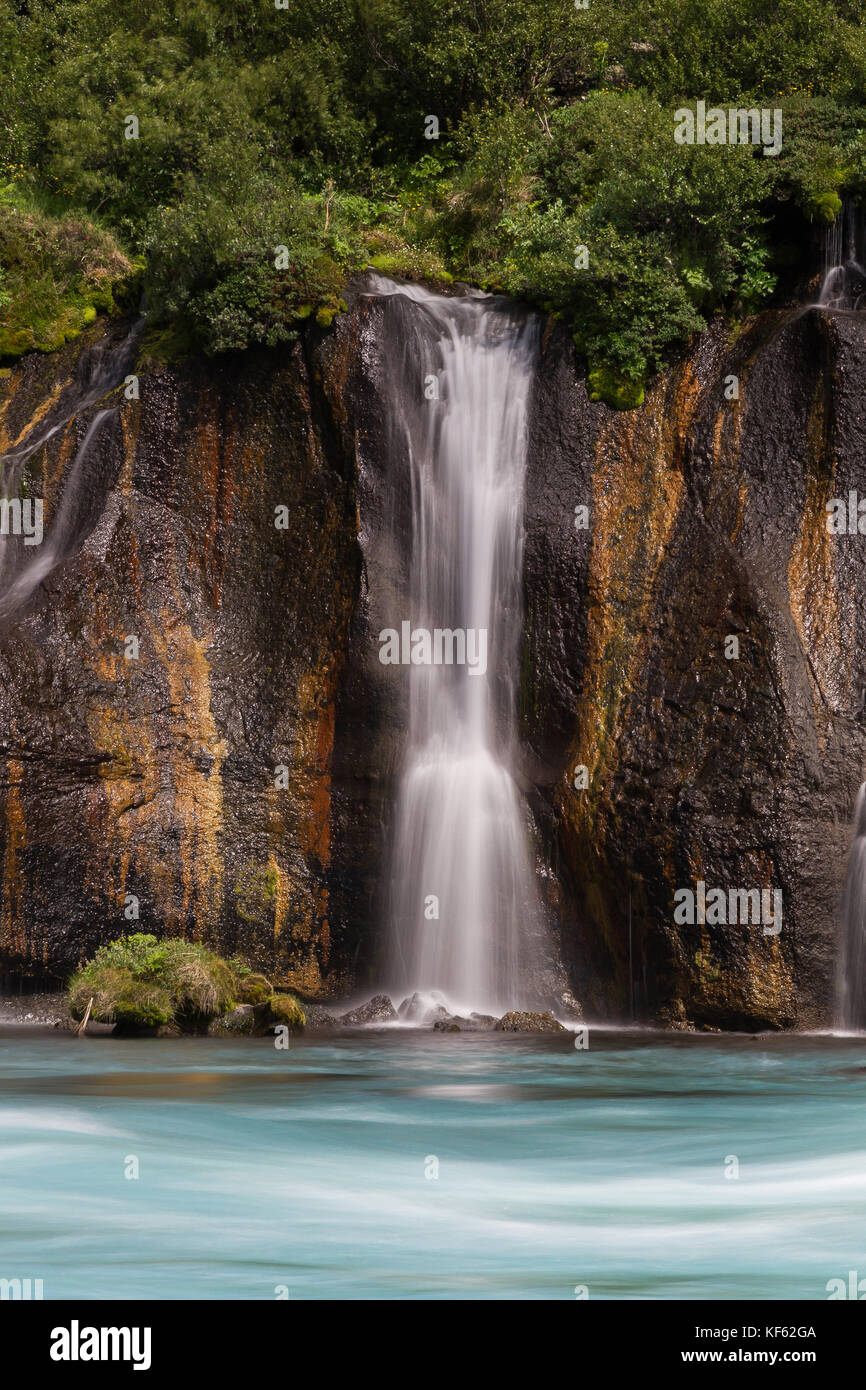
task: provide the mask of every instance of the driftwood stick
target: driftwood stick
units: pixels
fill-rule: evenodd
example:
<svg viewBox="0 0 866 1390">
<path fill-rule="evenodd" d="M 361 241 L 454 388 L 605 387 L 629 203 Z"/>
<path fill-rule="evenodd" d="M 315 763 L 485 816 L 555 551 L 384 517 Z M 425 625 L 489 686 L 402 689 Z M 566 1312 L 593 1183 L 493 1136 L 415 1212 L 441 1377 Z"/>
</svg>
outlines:
<svg viewBox="0 0 866 1390">
<path fill-rule="evenodd" d="M 89 1001 L 85 1015 L 82 1022 L 77 1031 L 77 1036 L 81 1037 L 84 1035 L 90 1015 L 93 1003 L 93 997 L 91 997 Z"/>
</svg>

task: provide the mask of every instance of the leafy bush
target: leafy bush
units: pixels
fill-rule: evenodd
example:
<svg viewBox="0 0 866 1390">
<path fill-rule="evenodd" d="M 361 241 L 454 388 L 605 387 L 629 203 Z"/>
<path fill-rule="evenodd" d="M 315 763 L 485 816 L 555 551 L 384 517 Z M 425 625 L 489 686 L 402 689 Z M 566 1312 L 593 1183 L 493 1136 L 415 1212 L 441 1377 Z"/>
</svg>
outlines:
<svg viewBox="0 0 866 1390">
<path fill-rule="evenodd" d="M 866 201 L 866 27 L 858 0 L 598 0 L 583 10 L 542 0 L 306 0 L 282 10 L 238 0 L 136 0 L 120 26 L 112 0 L 37 0 L 0 11 L 0 170 L 8 169 L 0 226 L 0 352 L 55 346 L 117 300 L 113 272 L 143 256 L 150 314 L 149 347 L 156 358 L 196 347 L 211 353 L 285 344 L 310 318 L 326 330 L 340 311 L 345 279 L 369 261 L 389 274 L 440 281 L 453 277 L 524 297 L 565 321 L 586 361 L 636 385 L 671 358 L 714 313 L 749 314 L 808 278 L 813 227 L 832 223 L 846 194 Z M 768 160 L 750 148 L 677 146 L 672 139 L 673 110 L 700 97 L 715 104 L 782 108 L 784 141 L 779 157 Z M 84 271 L 71 228 L 96 240 L 103 281 Z M 574 246 L 589 248 L 588 270 L 574 270 Z M 428 112 L 438 115 L 438 139 L 425 139 Z M 287 247 L 286 269 L 275 267 L 276 246 Z M 134 114 L 139 138 L 126 138 Z"/>
<path fill-rule="evenodd" d="M 111 236 L 84 217 L 69 214 L 59 219 L 8 203 L 15 189 L 0 190 L 0 359 L 33 350 L 54 351 L 76 335 L 101 312 L 109 312 L 115 307 L 115 295 L 128 292 L 136 271 Z"/>
<path fill-rule="evenodd" d="M 645 393 L 643 386 L 630 380 L 609 366 L 596 367 L 588 371 L 588 384 L 590 399 L 594 401 L 602 401 L 614 408 L 622 410 L 635 408 L 643 403 Z"/>
<path fill-rule="evenodd" d="M 69 987 L 70 1010 L 74 1019 L 84 1018 L 91 997 L 93 1021 L 117 1024 L 118 1030 L 152 1030 L 172 1022 L 185 1031 L 200 1031 L 208 1021 L 233 1007 L 238 984 L 229 965 L 206 947 L 178 939 L 161 940 L 149 934 L 139 933 L 113 941 L 98 949 L 91 961 L 73 975 Z"/>
<path fill-rule="evenodd" d="M 359 238 L 353 238 L 352 229 L 327 207 L 327 199 L 309 197 L 288 184 L 275 187 L 251 171 L 249 181 L 240 185 L 232 201 L 189 185 L 177 205 L 160 209 L 149 225 L 143 245 L 148 264 L 146 287 L 155 323 L 180 318 L 190 325 L 194 340 L 209 354 L 258 345 L 274 347 L 296 336 L 297 319 L 317 310 L 340 310 L 340 293 L 347 273 L 364 265 L 367 258 Z"/>
</svg>

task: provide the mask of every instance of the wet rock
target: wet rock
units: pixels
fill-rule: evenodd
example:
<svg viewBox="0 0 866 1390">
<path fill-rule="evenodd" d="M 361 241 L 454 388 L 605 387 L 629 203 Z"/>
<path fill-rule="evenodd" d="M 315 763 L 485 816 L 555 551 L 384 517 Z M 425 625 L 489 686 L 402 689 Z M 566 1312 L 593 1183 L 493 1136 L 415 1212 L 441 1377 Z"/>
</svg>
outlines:
<svg viewBox="0 0 866 1390">
<path fill-rule="evenodd" d="M 470 1032 L 493 1031 L 498 1025 L 498 1020 L 493 1015 L 483 1015 L 474 1011 L 467 1017 L 449 1014 L 443 1009 L 442 1015 L 433 1022 L 433 1027 L 441 1031 L 465 1031 Z"/>
<path fill-rule="evenodd" d="M 559 1001 L 560 1007 L 558 1011 L 570 1020 L 576 1021 L 583 1018 L 583 1011 L 581 1005 L 570 990 L 566 989 L 561 993 Z"/>
<path fill-rule="evenodd" d="M 79 1025 L 70 1018 L 66 995 L 59 993 L 40 993 L 26 995 L 0 996 L 0 1027 L 7 1025 L 23 1025 L 27 1027 L 44 1027 L 61 1028 L 67 1026 L 77 1030 Z"/>
<path fill-rule="evenodd" d="M 672 1031 L 679 1031 L 692 1032 L 696 1031 L 693 1023 L 688 1019 L 684 1005 L 681 1000 L 675 1000 L 669 1005 L 659 1010 L 656 1021 L 662 1026 Z"/>
<path fill-rule="evenodd" d="M 496 1024 L 496 1031 L 539 1033 L 568 1032 L 564 1026 L 555 1019 L 551 1012 L 535 1012 L 509 1011 Z"/>
<path fill-rule="evenodd" d="M 324 1006 L 313 1004 L 303 1004 L 306 1022 L 304 1032 L 327 1031 L 338 1029 L 341 1025 L 341 1020 L 327 1010 Z"/>
<path fill-rule="evenodd" d="M 364 1004 L 342 1015 L 341 1019 L 342 1025 L 355 1026 L 389 1022 L 398 1020 L 398 1015 L 389 997 L 385 995 L 376 995 Z"/>
<path fill-rule="evenodd" d="M 211 1021 L 208 1027 L 208 1035 L 213 1036 L 226 1036 L 251 1035 L 255 1028 L 255 1010 L 251 1004 L 240 1004 L 233 1010 Z"/>
<path fill-rule="evenodd" d="M 417 992 L 403 1000 L 398 1009 L 398 1015 L 402 1022 L 415 1023 L 421 1026 L 429 1025 L 438 1019 L 442 1019 L 448 1017 L 448 1012 L 444 1002 L 444 997 L 438 990 L 427 993 Z"/>
<path fill-rule="evenodd" d="M 74 385 L 52 406 L 59 385 L 87 377 L 80 344 L 71 344 L 54 358 L 25 358 L 0 385 L 5 427 L 27 439 L 57 422 L 58 432 L 33 458 L 29 480 L 51 515 L 76 485 L 59 565 L 0 631 L 0 865 L 0 963 L 11 971 L 67 973 L 129 927 L 122 910 L 128 893 L 140 904 L 139 930 L 188 935 L 247 958 L 265 977 L 312 996 L 349 990 L 345 968 L 359 944 L 350 922 L 335 924 L 327 901 L 336 677 L 358 593 L 357 518 L 349 458 L 333 430 L 317 373 L 299 343 L 285 352 L 241 354 L 228 364 L 197 360 L 141 371 L 139 397 L 103 420 L 78 464 L 74 463 L 97 407 L 63 423 Z M 141 645 L 134 661 L 124 659 L 124 634 L 137 634 Z M 289 506 L 288 529 L 275 529 L 274 505 Z M 277 766 L 285 766 L 284 788 L 273 791 Z"/>
<path fill-rule="evenodd" d="M 554 329 L 545 343 L 532 412 L 526 494 L 526 688 L 522 693 L 522 735 L 531 804 L 553 873 L 542 884 L 551 913 L 560 920 L 574 994 L 594 1017 L 665 1022 L 676 999 L 692 1024 L 746 1029 L 826 1026 L 833 1019 L 837 902 L 844 880 L 854 799 L 866 761 L 866 596 L 857 541 L 828 536 L 826 502 L 862 485 L 866 383 L 866 314 L 763 315 L 732 344 L 717 323 L 696 341 L 694 352 L 650 388 L 643 408 L 616 414 L 592 401 L 575 375 L 571 340 Z M 710 887 L 781 889 L 786 916 L 776 939 L 749 925 L 704 930 L 674 922 L 674 891 L 694 888 L 699 878 Z M 565 499 L 589 505 L 590 526 L 577 530 Z M 586 766 L 587 789 L 574 789 L 574 769 Z M 727 637 L 737 637 L 739 659 L 725 659 Z M 725 381 L 740 391 L 735 407 L 725 396 Z"/>
</svg>

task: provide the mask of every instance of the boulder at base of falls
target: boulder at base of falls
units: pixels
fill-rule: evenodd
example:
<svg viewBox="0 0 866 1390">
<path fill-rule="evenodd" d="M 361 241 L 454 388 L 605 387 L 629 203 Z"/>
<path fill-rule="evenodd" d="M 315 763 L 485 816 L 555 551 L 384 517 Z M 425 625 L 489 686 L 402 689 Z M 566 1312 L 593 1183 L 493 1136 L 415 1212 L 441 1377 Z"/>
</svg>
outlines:
<svg viewBox="0 0 866 1390">
<path fill-rule="evenodd" d="M 304 1004 L 305 1021 L 305 1032 L 318 1031 L 330 1031 L 341 1027 L 341 1020 L 330 1013 L 323 1006 L 314 1004 Z"/>
<path fill-rule="evenodd" d="M 496 1024 L 496 1031 L 525 1032 L 568 1032 L 566 1028 L 554 1018 L 553 1014 L 549 1012 L 534 1012 L 508 1011 Z"/>
<path fill-rule="evenodd" d="M 582 1006 L 569 989 L 565 989 L 560 996 L 560 1011 L 570 1020 L 579 1021 L 583 1016 L 583 1011 Z"/>
<path fill-rule="evenodd" d="M 342 1024 L 350 1026 L 389 1022 L 397 1020 L 398 1016 L 390 998 L 385 995 L 376 995 L 366 1003 L 342 1015 L 341 1020 Z"/>
<path fill-rule="evenodd" d="M 404 999 L 398 1009 L 398 1016 L 405 1023 L 416 1023 L 421 1027 L 449 1017 L 443 996 L 438 990 L 427 993 L 416 991 L 410 996 Z"/>
<path fill-rule="evenodd" d="M 449 1032 L 474 1032 L 495 1030 L 499 1026 L 499 1022 L 494 1016 L 472 1012 L 468 1018 L 456 1015 L 447 1015 L 441 1018 L 437 1018 L 433 1025 L 434 1030 Z"/>
</svg>

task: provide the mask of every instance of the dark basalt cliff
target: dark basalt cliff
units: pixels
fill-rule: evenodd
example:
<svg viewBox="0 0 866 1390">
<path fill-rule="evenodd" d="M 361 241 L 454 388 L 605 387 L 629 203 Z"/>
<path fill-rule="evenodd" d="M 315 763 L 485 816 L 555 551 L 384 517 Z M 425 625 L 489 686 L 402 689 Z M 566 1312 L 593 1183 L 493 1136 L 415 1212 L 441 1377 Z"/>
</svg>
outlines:
<svg viewBox="0 0 866 1390">
<path fill-rule="evenodd" d="M 138 928 L 189 934 L 253 956 L 308 995 L 322 991 L 324 978 L 341 981 L 329 934 L 330 787 L 335 695 L 359 579 L 352 469 L 317 421 L 309 369 L 300 347 L 287 354 L 197 363 L 140 377 L 140 400 L 125 401 L 96 437 L 84 464 L 89 530 L 80 551 L 54 572 L 0 643 L 0 713 L 4 759 L 2 949 L 7 967 L 67 969 L 105 940 L 132 928 L 127 893 L 139 898 Z M 10 382 L 2 423 L 9 443 L 33 425 L 76 366 L 67 352 L 59 362 L 29 360 Z M 34 458 L 32 492 L 45 496 L 47 517 L 88 421 L 78 417 Z M 275 527 L 277 506 L 289 507 L 288 531 Z M 129 635 L 139 638 L 138 660 L 125 659 Z"/>
<path fill-rule="evenodd" d="M 376 658 L 388 590 L 401 583 L 387 544 L 386 512 L 405 504 L 385 480 L 387 378 L 381 301 L 359 298 L 328 332 L 314 328 L 292 349 L 141 372 L 139 400 L 121 400 L 83 459 L 67 556 L 0 636 L 0 851 L 3 855 L 0 948 L 7 979 L 65 973 L 98 944 L 134 927 L 128 894 L 139 900 L 139 928 L 181 933 L 250 955 L 305 997 L 326 999 L 375 982 L 379 954 L 383 852 L 405 717 L 400 684 Z M 837 917 L 853 800 L 866 764 L 863 571 L 866 537 L 828 534 L 825 503 L 863 485 L 866 319 L 809 312 L 762 318 L 730 346 L 719 327 L 651 391 L 642 409 L 621 414 L 590 402 L 567 336 L 548 325 L 533 406 L 525 558 L 526 632 L 521 688 L 522 782 L 537 825 L 540 882 L 587 1015 L 715 1026 L 815 1026 L 831 1019 Z M 90 346 L 78 344 L 51 358 L 28 358 L 1 385 L 0 450 L 63 417 Z M 675 926 L 674 892 L 701 879 L 710 887 L 781 888 L 785 917 L 778 937 L 753 926 Z M 92 410 L 60 429 L 30 462 L 29 491 L 46 498 L 46 530 Z M 739 399 L 725 399 L 725 377 L 739 377 Z M 589 528 L 575 529 L 575 506 L 589 507 Z M 276 507 L 289 507 L 288 530 L 274 526 Z M 576 766 L 588 769 L 587 789 L 573 787 Z M 729 636 L 739 637 L 739 659 L 725 657 Z M 127 660 L 128 636 L 139 638 L 138 660 Z"/>
<path fill-rule="evenodd" d="M 539 389 L 529 488 L 525 721 L 540 812 L 564 907 L 575 987 L 590 1011 L 722 1027 L 826 1025 L 832 1019 L 837 919 L 854 797 L 866 764 L 863 718 L 866 537 L 828 534 L 826 502 L 862 485 L 866 419 L 866 319 L 808 311 L 793 317 L 766 316 L 729 348 L 720 327 L 705 336 L 690 359 L 656 385 L 641 410 L 615 416 L 588 403 L 565 344 L 551 338 Z M 674 926 L 673 894 L 700 881 L 711 887 L 777 887 L 783 892 L 783 927 L 776 937 L 758 926 Z M 589 769 L 589 789 L 577 791 L 564 778 L 578 764 Z M 592 528 L 575 533 L 572 509 L 588 503 Z M 738 377 L 739 399 L 725 399 L 727 377 Z M 739 659 L 725 658 L 728 636 L 739 638 Z"/>
</svg>

